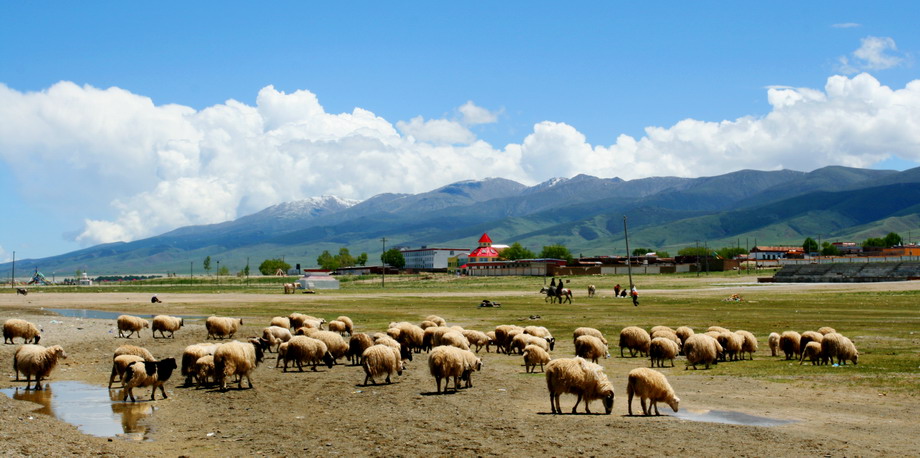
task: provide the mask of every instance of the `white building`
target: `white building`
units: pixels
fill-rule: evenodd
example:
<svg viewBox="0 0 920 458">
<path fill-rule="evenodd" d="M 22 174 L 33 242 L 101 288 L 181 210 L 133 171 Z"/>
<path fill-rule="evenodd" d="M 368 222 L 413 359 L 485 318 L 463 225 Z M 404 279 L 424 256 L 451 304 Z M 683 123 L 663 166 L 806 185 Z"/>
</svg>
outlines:
<svg viewBox="0 0 920 458">
<path fill-rule="evenodd" d="M 423 246 L 419 249 L 400 249 L 406 262 L 405 268 L 419 270 L 446 270 L 448 266 L 448 258 L 456 256 L 460 254 L 467 254 L 470 250 L 466 248 L 431 248 Z"/>
</svg>

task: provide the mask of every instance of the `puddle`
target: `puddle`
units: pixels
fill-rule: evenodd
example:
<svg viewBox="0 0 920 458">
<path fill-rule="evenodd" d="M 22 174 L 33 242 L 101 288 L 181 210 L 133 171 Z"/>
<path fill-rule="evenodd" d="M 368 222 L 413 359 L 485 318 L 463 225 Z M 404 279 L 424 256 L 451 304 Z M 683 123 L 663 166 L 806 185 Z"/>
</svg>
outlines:
<svg viewBox="0 0 920 458">
<path fill-rule="evenodd" d="M 674 417 L 690 421 L 707 422 L 749 426 L 772 427 L 796 422 L 796 420 L 787 420 L 756 416 L 734 411 L 717 410 L 684 409 L 675 413 L 669 413 Z"/>
<path fill-rule="evenodd" d="M 90 319 L 108 319 L 115 320 L 120 316 L 125 314 L 144 317 L 145 318 L 152 318 L 156 315 L 146 314 L 139 314 L 132 312 L 118 312 L 104 311 L 85 309 L 63 309 L 47 308 L 46 310 L 65 317 L 70 317 Z M 187 320 L 194 320 L 205 319 L 205 316 L 171 315 L 183 318 Z"/>
<path fill-rule="evenodd" d="M 43 390 L 26 390 L 20 387 L 14 388 L 0 389 L 0 392 L 13 399 L 32 402 L 42 406 L 34 412 L 49 415 L 76 426 L 85 434 L 101 437 L 119 437 L 132 440 L 145 441 L 153 440 L 150 436 L 151 431 L 147 426 L 139 425 L 139 420 L 155 413 L 155 408 L 150 402 L 125 403 L 121 401 L 123 394 L 122 390 L 109 390 L 104 387 L 87 384 L 75 381 L 59 381 L 46 384 Z"/>
</svg>

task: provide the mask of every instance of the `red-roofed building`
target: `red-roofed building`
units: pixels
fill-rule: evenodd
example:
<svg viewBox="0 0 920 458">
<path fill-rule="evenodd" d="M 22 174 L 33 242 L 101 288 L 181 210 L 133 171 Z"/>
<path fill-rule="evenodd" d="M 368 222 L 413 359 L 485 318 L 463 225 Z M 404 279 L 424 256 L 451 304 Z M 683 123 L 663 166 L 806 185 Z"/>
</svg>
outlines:
<svg viewBox="0 0 920 458">
<path fill-rule="evenodd" d="M 784 259 L 788 257 L 797 257 L 801 258 L 805 253 L 801 246 L 756 246 L 749 251 L 755 260 L 773 260 Z"/>
<path fill-rule="evenodd" d="M 469 263 L 497 261 L 499 257 L 498 251 L 492 247 L 492 240 L 485 232 L 478 241 L 479 246 L 469 254 Z"/>
</svg>

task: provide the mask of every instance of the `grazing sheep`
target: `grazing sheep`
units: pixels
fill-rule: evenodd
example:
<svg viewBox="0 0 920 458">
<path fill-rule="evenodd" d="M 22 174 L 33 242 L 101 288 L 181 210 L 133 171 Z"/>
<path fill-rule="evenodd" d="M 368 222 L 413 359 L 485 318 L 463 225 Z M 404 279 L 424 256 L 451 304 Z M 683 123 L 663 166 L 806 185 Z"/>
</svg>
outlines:
<svg viewBox="0 0 920 458">
<path fill-rule="evenodd" d="M 544 369 L 544 365 L 548 363 L 551 359 L 549 353 L 542 347 L 535 345 L 527 345 L 523 351 L 523 355 L 525 366 L 525 371 L 529 373 L 534 372 L 537 364 L 539 364 L 543 373 Z"/>
<path fill-rule="evenodd" d="M 436 327 L 431 327 L 424 329 L 423 334 L 423 343 L 422 347 L 424 351 L 429 351 L 435 346 L 439 346 L 440 336 L 451 330 L 449 328 L 440 326 Z"/>
<path fill-rule="evenodd" d="M 490 339 L 488 335 L 480 331 L 472 330 L 464 330 L 462 333 L 469 343 L 471 348 L 475 346 L 475 352 L 478 353 L 480 349 L 484 346 L 488 347 L 490 343 Z"/>
<path fill-rule="evenodd" d="M 192 386 L 192 380 L 195 375 L 194 365 L 201 357 L 209 355 L 213 356 L 216 350 L 221 344 L 216 343 L 212 344 L 206 343 L 188 345 L 184 350 L 181 359 L 181 375 L 185 377 L 184 386 Z"/>
<path fill-rule="evenodd" d="M 749 359 L 753 361 L 753 353 L 758 352 L 758 343 L 756 337 L 752 333 L 745 330 L 738 330 L 734 333 L 742 337 L 743 341 L 740 356 L 743 361 L 744 357 L 744 353 L 749 353 Z"/>
<path fill-rule="evenodd" d="M 438 326 L 442 327 L 446 327 L 447 326 L 446 321 L 442 318 L 436 315 L 428 315 L 430 316 L 426 317 L 424 321 L 429 321 L 434 323 Z"/>
<path fill-rule="evenodd" d="M 288 316 L 290 321 L 292 329 L 296 329 L 304 326 L 304 323 L 308 321 L 318 323 L 315 327 L 321 329 L 322 324 L 326 322 L 326 320 L 309 315 L 294 312 Z"/>
<path fill-rule="evenodd" d="M 144 358 L 136 355 L 119 355 L 114 358 L 110 378 L 108 384 L 108 389 L 111 389 L 113 383 L 116 377 L 124 384 L 124 375 L 129 365 L 135 362 L 144 361 Z"/>
<path fill-rule="evenodd" d="M 278 316 L 271 318 L 269 326 L 275 326 L 284 328 L 291 329 L 291 322 L 290 318 Z"/>
<path fill-rule="evenodd" d="M 580 357 L 555 359 L 549 362 L 545 367 L 547 385 L 553 414 L 562 414 L 559 398 L 564 393 L 576 394 L 577 399 L 571 413 L 575 414 L 578 405 L 583 399 L 585 402 L 585 412 L 590 414 L 589 402 L 596 399 L 601 399 L 607 415 L 611 414 L 614 400 L 614 389 L 600 365 L 589 362 Z"/>
<path fill-rule="evenodd" d="M 659 337 L 668 339 L 675 343 L 679 348 L 682 344 L 682 342 L 675 332 L 669 329 L 658 329 L 651 332 L 650 334 L 651 340 Z"/>
<path fill-rule="evenodd" d="M 347 316 L 340 316 L 336 318 L 336 320 L 345 323 L 345 332 L 350 336 L 352 335 L 354 326 L 353 321 Z"/>
<path fill-rule="evenodd" d="M 659 325 L 652 327 L 649 331 L 650 334 L 653 334 L 658 331 L 668 331 L 671 333 L 676 334 L 675 330 L 668 326 L 662 325 Z"/>
<path fill-rule="evenodd" d="M 771 356 L 776 357 L 778 348 L 779 350 L 780 335 L 775 332 L 771 332 L 769 336 L 768 335 L 768 340 L 769 346 L 771 350 Z"/>
<path fill-rule="evenodd" d="M 217 339 L 232 338 L 235 333 L 243 323 L 242 318 L 236 318 L 212 316 L 207 318 L 205 325 L 208 333 L 207 339 Z"/>
<path fill-rule="evenodd" d="M 685 326 L 680 326 L 682 327 L 678 327 L 675 333 L 680 340 L 680 344 L 682 348 L 688 337 L 694 335 L 693 329 Z"/>
<path fill-rule="evenodd" d="M 649 347 L 649 354 L 651 365 L 651 367 L 655 367 L 657 362 L 658 367 L 663 367 L 664 360 L 671 360 L 671 367 L 674 367 L 674 360 L 677 356 L 680 350 L 680 346 L 676 343 L 669 339 L 664 337 L 656 337 L 651 340 Z"/>
<path fill-rule="evenodd" d="M 818 329 L 818 332 L 822 334 L 822 335 L 826 335 L 830 333 L 836 333 L 836 331 L 834 328 L 825 326 Z"/>
<path fill-rule="evenodd" d="M 263 359 L 262 347 L 257 343 L 232 341 L 221 345 L 214 351 L 215 381 L 219 384 L 221 391 L 227 391 L 227 377 L 234 376 L 239 376 L 238 386 L 241 390 L 244 376 L 248 383 L 249 388 L 253 387 L 250 374 Z"/>
<path fill-rule="evenodd" d="M 437 393 L 441 393 L 441 380 L 446 378 L 444 392 L 446 392 L 450 384 L 451 377 L 454 381 L 454 391 L 458 391 L 460 387 L 459 383 L 461 379 L 466 381 L 465 387 L 471 387 L 471 372 L 481 370 L 482 366 L 482 360 L 477 357 L 472 352 L 455 347 L 449 346 L 436 346 L 431 351 L 429 355 L 428 362 L 430 374 L 435 378 Z"/>
<path fill-rule="evenodd" d="M 343 336 L 347 334 L 347 325 L 343 322 L 338 320 L 334 320 L 327 323 L 327 327 L 328 331 L 337 333 Z"/>
<path fill-rule="evenodd" d="M 491 345 L 496 345 L 496 337 L 494 329 L 493 331 L 489 331 L 485 333 L 488 338 L 489 338 L 489 342 L 486 345 L 487 353 L 491 351 L 490 350 Z"/>
<path fill-rule="evenodd" d="M 584 335 L 578 337 L 575 341 L 575 355 L 595 363 L 601 358 L 607 358 L 610 356 L 607 348 L 599 338 L 589 335 Z"/>
<path fill-rule="evenodd" d="M 841 335 L 840 344 L 837 349 L 838 364 L 842 365 L 846 365 L 846 361 L 851 361 L 854 365 L 858 364 L 858 351 L 850 339 Z"/>
<path fill-rule="evenodd" d="M 508 348 L 508 354 L 516 353 L 523 354 L 524 348 L 528 345 L 535 345 L 541 347 L 546 351 L 550 351 L 550 344 L 543 338 L 527 334 L 521 333 L 513 337 Z"/>
<path fill-rule="evenodd" d="M 798 357 L 800 353 L 800 341 L 801 337 L 799 333 L 794 331 L 784 331 L 780 337 L 779 347 L 784 353 L 787 361 L 794 358 L 792 357 Z"/>
<path fill-rule="evenodd" d="M 469 350 L 469 344 L 468 340 L 464 337 L 462 333 L 454 330 L 451 330 L 441 335 L 438 345 L 448 345 L 463 349 L 464 350 Z"/>
<path fill-rule="evenodd" d="M 800 360 L 800 365 L 802 365 L 807 357 L 811 361 L 812 365 L 815 365 L 821 363 L 822 355 L 822 347 L 820 342 L 814 341 L 810 341 L 804 346 Z"/>
<path fill-rule="evenodd" d="M 538 337 L 544 338 L 549 344 L 549 349 L 552 351 L 554 348 L 555 343 L 555 339 L 549 331 L 545 327 L 539 326 L 528 326 L 524 328 L 524 333 Z"/>
<path fill-rule="evenodd" d="M 824 335 L 818 332 L 814 331 L 804 331 L 801 335 L 799 344 L 800 354 L 804 353 L 804 349 L 807 344 L 811 342 L 816 342 L 820 343 L 823 339 Z"/>
<path fill-rule="evenodd" d="M 573 333 L 573 343 L 579 336 L 586 335 L 591 335 L 601 339 L 605 346 L 609 345 L 606 339 L 600 331 L 594 328 L 586 327 L 578 327 Z"/>
<path fill-rule="evenodd" d="M 399 329 L 398 337 L 394 337 L 394 339 L 416 352 L 420 352 L 424 347 L 424 337 L 425 331 L 421 327 L 409 322 L 401 322 L 396 324 L 396 329 Z"/>
<path fill-rule="evenodd" d="M 19 380 L 19 372 L 26 376 L 26 390 L 30 389 L 29 388 L 31 377 L 35 376 L 35 390 L 42 390 L 41 383 L 42 378 L 47 378 L 50 373 L 56 366 L 59 358 L 65 359 L 68 357 L 60 345 L 55 345 L 47 348 L 39 345 L 31 344 L 25 344 L 18 348 L 15 353 L 13 359 L 13 365 L 17 380 Z"/>
<path fill-rule="evenodd" d="M 130 338 L 132 334 L 137 333 L 138 338 L 140 338 L 140 333 L 141 329 L 150 327 L 150 323 L 142 318 L 129 315 L 120 315 L 117 319 L 118 337 L 125 337 L 123 332 L 128 331 L 126 338 Z"/>
<path fill-rule="evenodd" d="M 514 336 L 523 332 L 524 328 L 514 325 L 500 325 L 495 327 L 495 343 L 497 348 L 497 352 L 509 354 L 509 347 Z"/>
<path fill-rule="evenodd" d="M 284 364 L 284 372 L 287 372 L 288 363 L 292 362 L 298 367 L 299 371 L 303 371 L 303 364 L 312 364 L 312 371 L 317 371 L 317 364 L 324 363 L 327 367 L 332 368 L 334 364 L 334 357 L 329 351 L 325 343 L 321 340 L 305 336 L 295 336 L 279 348 L 279 353 L 277 367 L 282 360 Z"/>
<path fill-rule="evenodd" d="M 262 339 L 269 343 L 269 351 L 273 345 L 276 353 L 281 343 L 289 341 L 292 337 L 292 335 L 289 329 L 278 326 L 270 326 L 263 329 Z"/>
<path fill-rule="evenodd" d="M 174 332 L 180 329 L 184 324 L 184 319 L 180 317 L 176 317 L 164 315 L 156 315 L 152 322 L 152 335 L 156 339 L 155 332 L 160 331 L 162 339 L 166 337 L 164 332 L 170 332 L 170 338 L 174 338 Z"/>
<path fill-rule="evenodd" d="M 855 346 L 850 339 L 838 333 L 827 333 L 824 337 L 821 343 L 822 349 L 822 358 L 825 364 L 833 363 L 835 358 L 837 358 L 837 363 L 841 365 L 845 365 L 847 361 L 851 361 L 856 365 L 858 360 L 858 352 Z"/>
<path fill-rule="evenodd" d="M 648 416 L 653 408 L 656 416 L 660 415 L 657 406 L 657 402 L 664 402 L 668 404 L 674 412 L 678 412 L 679 404 L 680 399 L 676 396 L 674 391 L 663 374 L 657 371 L 646 368 L 638 368 L 631 370 L 628 374 L 627 394 L 628 398 L 628 411 L 630 416 L 633 416 L 631 404 L 634 395 L 638 395 L 640 399 L 640 404 L 643 411 L 643 415 Z M 649 406 L 646 407 L 645 401 L 649 399 Z"/>
<path fill-rule="evenodd" d="M 349 349 L 346 355 L 348 357 L 350 364 L 357 365 L 363 364 L 363 352 L 375 344 L 369 335 L 365 333 L 358 333 L 351 336 L 349 340 Z"/>
<path fill-rule="evenodd" d="M 727 331 L 729 332 L 719 332 L 716 339 L 722 347 L 724 351 L 721 360 L 724 361 L 732 361 L 737 360 L 738 356 L 742 349 L 744 340 L 741 336 L 733 332 Z"/>
<path fill-rule="evenodd" d="M 705 364 L 707 370 L 711 364 L 716 364 L 721 348 L 720 344 L 712 337 L 706 334 L 695 334 L 687 338 L 683 349 L 687 359 L 687 366 L 685 370 L 692 366 L 696 369 L 698 364 Z"/>
<path fill-rule="evenodd" d="M 621 357 L 624 357 L 623 352 L 624 348 L 629 350 L 631 357 L 635 357 L 637 352 L 643 356 L 647 356 L 651 337 L 644 329 L 634 326 L 629 326 L 620 331 L 619 345 L 621 352 Z"/>
<path fill-rule="evenodd" d="M 425 320 L 420 323 L 420 327 L 424 330 L 430 327 L 436 327 L 439 325 L 438 324 L 432 321 Z"/>
<path fill-rule="evenodd" d="M 143 361 L 134 362 L 127 367 L 124 383 L 125 385 L 123 401 L 127 401 L 130 396 L 131 401 L 135 403 L 135 398 L 133 394 L 133 388 L 151 386 L 151 401 L 155 400 L 156 389 L 159 388 L 164 399 L 168 397 L 165 391 L 164 384 L 171 376 L 173 372 L 177 367 L 175 358 L 167 358 L 160 361 L 153 362 Z"/>
<path fill-rule="evenodd" d="M 386 345 L 374 345 L 364 351 L 363 355 L 363 365 L 366 375 L 364 385 L 367 386 L 368 380 L 376 386 L 375 377 L 386 375 L 385 382 L 388 384 L 392 383 L 390 378 L 394 371 L 397 375 L 401 375 L 405 365 L 400 357 L 400 352 L 393 348 Z"/>
<path fill-rule="evenodd" d="M 198 388 L 202 388 L 209 383 L 209 379 L 212 383 L 215 379 L 215 367 L 213 355 L 207 355 L 198 359 L 193 366 L 193 370 L 195 378 L 196 379 Z"/>
<path fill-rule="evenodd" d="M 326 345 L 329 352 L 335 361 L 343 357 L 348 353 L 349 347 L 349 343 L 345 341 L 343 337 L 335 332 L 315 330 L 307 335 L 307 336 L 321 341 Z"/>
<path fill-rule="evenodd" d="M 30 322 L 19 319 L 9 319 L 4 322 L 3 329 L 4 344 L 6 344 L 8 340 L 10 344 L 14 343 L 13 339 L 17 337 L 23 338 L 25 344 L 38 344 L 41 337 L 39 328 Z"/>
<path fill-rule="evenodd" d="M 725 332 L 731 332 L 730 330 L 723 327 L 717 326 L 710 326 L 707 330 L 707 332 L 716 332 L 720 333 Z"/>
</svg>

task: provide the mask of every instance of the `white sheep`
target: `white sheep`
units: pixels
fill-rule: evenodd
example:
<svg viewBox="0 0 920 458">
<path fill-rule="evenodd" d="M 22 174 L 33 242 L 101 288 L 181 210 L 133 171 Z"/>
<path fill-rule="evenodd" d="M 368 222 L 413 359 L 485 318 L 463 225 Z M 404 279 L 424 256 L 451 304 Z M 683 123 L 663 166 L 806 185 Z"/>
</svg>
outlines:
<svg viewBox="0 0 920 458">
<path fill-rule="evenodd" d="M 601 332 L 597 329 L 589 327 L 578 327 L 573 333 L 573 341 L 582 335 L 591 335 L 597 337 L 602 340 L 602 341 L 606 347 L 608 344 L 607 340 Z"/>
<path fill-rule="evenodd" d="M 688 337 L 689 337 L 695 334 L 692 328 L 685 326 L 681 326 L 676 329 L 675 333 L 680 340 L 680 346 L 683 347 L 683 345 L 686 341 Z"/>
<path fill-rule="evenodd" d="M 495 343 L 497 348 L 497 352 L 505 353 L 509 353 L 509 347 L 514 336 L 523 332 L 524 328 L 514 325 L 500 325 L 495 327 Z"/>
<path fill-rule="evenodd" d="M 833 363 L 835 357 L 839 365 L 845 365 L 847 361 L 851 361 L 856 365 L 858 360 L 858 352 L 851 340 L 839 333 L 827 333 L 824 337 L 821 343 L 822 349 L 822 357 L 825 363 Z"/>
<path fill-rule="evenodd" d="M 317 366 L 320 362 L 326 364 L 329 368 L 333 367 L 334 363 L 333 355 L 329 352 L 326 344 L 321 340 L 305 336 L 294 336 L 293 338 L 279 347 L 278 362 L 284 361 L 284 372 L 287 372 L 288 363 L 291 362 L 297 366 L 299 371 L 303 371 L 303 364 L 312 364 L 312 371 L 317 371 Z"/>
<path fill-rule="evenodd" d="M 262 338 L 269 343 L 269 348 L 274 347 L 276 352 L 281 343 L 289 341 L 292 337 L 292 335 L 289 329 L 277 326 L 270 326 L 263 329 Z"/>
<path fill-rule="evenodd" d="M 446 379 L 444 390 L 446 392 L 449 386 L 452 377 L 454 381 L 454 391 L 458 391 L 460 387 L 459 383 L 461 379 L 466 381 L 465 387 L 471 387 L 471 372 L 481 370 L 482 366 L 482 361 L 472 352 L 455 347 L 449 346 L 436 346 L 431 351 L 428 358 L 428 362 L 430 374 L 435 378 L 436 382 L 437 393 L 441 393 L 441 380 Z"/>
<path fill-rule="evenodd" d="M 671 361 L 671 367 L 674 367 L 674 360 L 677 356 L 680 350 L 678 344 L 667 338 L 663 337 L 656 337 L 651 340 L 649 347 L 649 354 L 651 367 L 655 367 L 657 362 L 658 367 L 663 367 L 663 363 L 666 359 Z"/>
<path fill-rule="evenodd" d="M 118 337 L 123 337 L 130 338 L 132 334 L 137 333 L 138 338 L 140 338 L 140 331 L 145 328 L 150 328 L 150 323 L 146 320 L 139 317 L 128 315 L 120 315 L 117 319 Z M 128 332 L 127 336 L 123 336 L 125 331 Z"/>
<path fill-rule="evenodd" d="M 289 319 L 291 324 L 291 328 L 296 329 L 304 326 L 304 323 L 308 321 L 315 323 L 319 323 L 314 327 L 321 329 L 322 325 L 327 321 L 325 319 L 319 318 L 309 315 L 298 313 L 296 312 L 289 315 Z"/>
<path fill-rule="evenodd" d="M 643 356 L 647 356 L 651 338 L 648 332 L 641 328 L 634 326 L 629 326 L 620 331 L 619 345 L 621 352 L 621 357 L 624 357 L 623 352 L 624 348 L 629 350 L 631 357 L 635 357 L 637 352 Z"/>
<path fill-rule="evenodd" d="M 662 326 L 656 326 L 657 329 L 650 331 L 650 335 L 651 339 L 659 338 L 665 338 L 672 341 L 679 347 L 682 345 L 682 342 L 675 332 L 669 329 L 662 329 Z"/>
<path fill-rule="evenodd" d="M 858 358 L 859 354 L 857 349 L 850 339 L 845 336 L 841 336 L 840 343 L 837 350 L 838 364 L 842 365 L 846 365 L 846 361 L 851 361 L 854 365 L 858 364 Z"/>
<path fill-rule="evenodd" d="M 513 337 L 508 348 L 508 354 L 515 353 L 523 354 L 523 349 L 528 345 L 535 345 L 541 347 L 546 351 L 550 351 L 550 345 L 546 339 L 528 334 L 520 333 Z"/>
<path fill-rule="evenodd" d="M 161 332 L 161 337 L 165 338 L 164 332 L 170 332 L 170 338 L 174 338 L 174 332 L 180 329 L 184 324 L 184 319 L 180 317 L 176 317 L 164 315 L 158 315 L 153 318 L 152 325 L 152 334 L 154 338 L 157 331 Z"/>
<path fill-rule="evenodd" d="M 528 326 L 524 328 L 524 333 L 538 337 L 543 338 L 548 342 L 550 351 L 554 349 L 555 339 L 552 335 L 548 330 L 548 329 L 542 326 Z"/>
<path fill-rule="evenodd" d="M 123 383 L 125 373 L 129 365 L 135 362 L 144 361 L 143 357 L 127 354 L 129 355 L 122 355 L 116 356 L 113 360 L 113 364 L 108 385 L 108 389 L 111 389 L 116 377 Z"/>
<path fill-rule="evenodd" d="M 214 339 L 233 338 L 233 336 L 239 329 L 243 322 L 242 318 L 235 318 L 225 317 L 211 316 L 207 318 L 205 325 L 208 333 L 207 339 Z"/>
<path fill-rule="evenodd" d="M 658 331 L 667 331 L 673 334 L 676 334 L 676 331 L 672 328 L 668 326 L 662 325 L 657 325 L 653 327 L 649 330 L 649 334 L 653 334 Z"/>
<path fill-rule="evenodd" d="M 676 396 L 674 391 L 663 374 L 657 371 L 646 368 L 638 368 L 631 370 L 628 374 L 627 394 L 628 398 L 628 414 L 633 416 L 631 404 L 634 395 L 638 395 L 640 399 L 640 403 L 643 411 L 643 415 L 649 416 L 653 407 L 656 415 L 660 415 L 657 406 L 657 402 L 664 402 L 668 404 L 674 412 L 678 412 L 679 404 L 680 399 Z M 646 400 L 650 401 L 648 407 L 646 407 Z"/>
<path fill-rule="evenodd" d="M 575 352 L 576 356 L 589 360 L 596 364 L 599 358 L 609 358 L 609 353 L 607 348 L 599 338 L 589 335 L 584 335 L 578 337 L 575 341 Z"/>
<path fill-rule="evenodd" d="M 26 376 L 26 390 L 30 389 L 29 388 L 31 377 L 35 376 L 35 383 L 34 390 L 42 390 L 41 382 L 42 378 L 47 378 L 51 372 L 56 366 L 59 358 L 66 360 L 67 356 L 63 348 L 59 345 L 54 345 L 48 348 L 39 345 L 31 344 L 25 344 L 18 348 L 15 353 L 13 359 L 13 365 L 16 376 L 16 380 L 19 380 L 19 372 Z"/>
<path fill-rule="evenodd" d="M 181 375 L 185 377 L 184 386 L 192 386 L 192 380 L 195 375 L 194 365 L 201 357 L 214 354 L 216 350 L 221 344 L 201 343 L 187 346 L 184 350 L 181 359 Z"/>
<path fill-rule="evenodd" d="M 824 335 L 819 332 L 813 331 L 805 331 L 801 333 L 799 346 L 800 354 L 804 353 L 804 349 L 807 344 L 811 342 L 816 342 L 820 343 L 823 339 Z"/>
<path fill-rule="evenodd" d="M 337 360 L 343 357 L 348 353 L 349 345 L 340 334 L 330 331 L 313 330 L 305 335 L 320 340 L 326 344 L 328 350 L 334 359 Z"/>
<path fill-rule="evenodd" d="M 6 344 L 8 340 L 10 344 L 14 343 L 13 339 L 17 337 L 23 338 L 25 344 L 38 344 L 41 337 L 39 328 L 32 323 L 21 319 L 9 319 L 4 322 L 3 329 L 4 344 Z"/>
<path fill-rule="evenodd" d="M 812 365 L 815 365 L 821 363 L 822 355 L 822 347 L 820 342 L 814 341 L 810 341 L 804 346 L 800 360 L 800 365 L 802 365 L 807 357 L 811 361 Z"/>
<path fill-rule="evenodd" d="M 784 352 L 787 361 L 788 360 L 793 359 L 794 355 L 797 358 L 800 353 L 800 342 L 801 336 L 798 332 L 792 331 L 784 331 L 780 336 L 779 348 Z"/>
<path fill-rule="evenodd" d="M 354 324 L 351 318 L 347 316 L 337 316 L 336 320 L 345 323 L 345 332 L 350 336 L 353 334 Z"/>
<path fill-rule="evenodd" d="M 451 331 L 451 329 L 443 326 L 426 328 L 423 332 L 423 349 L 430 351 L 433 347 L 440 345 L 440 339 L 443 334 Z M 398 328 L 390 328 L 393 329 L 397 329 L 398 332 Z"/>
<path fill-rule="evenodd" d="M 775 357 L 779 348 L 780 334 L 775 332 L 771 332 L 768 337 L 768 343 L 771 350 L 771 356 Z"/>
<path fill-rule="evenodd" d="M 732 332 L 728 329 L 723 327 L 717 326 L 710 326 L 707 330 L 707 332 L 716 332 L 720 333 L 727 332 Z"/>
<path fill-rule="evenodd" d="M 818 329 L 818 332 L 824 335 L 831 333 L 835 333 L 837 332 L 835 329 L 831 327 L 826 326 Z"/>
<path fill-rule="evenodd" d="M 251 372 L 262 362 L 263 352 L 259 343 L 233 341 L 220 345 L 214 352 L 215 376 L 216 380 L 219 384 L 221 391 L 227 391 L 227 377 L 234 376 L 239 376 L 238 386 L 241 390 L 244 376 L 248 383 L 249 388 L 253 387 L 250 376 Z"/>
<path fill-rule="evenodd" d="M 428 315 L 430 316 L 426 317 L 424 321 L 429 321 L 434 323 L 438 326 L 445 327 L 447 326 L 446 321 L 442 318 L 436 315 Z"/>
<path fill-rule="evenodd" d="M 291 330 L 291 322 L 290 318 L 286 317 L 276 316 L 270 320 L 269 326 L 275 326 L 285 328 Z"/>
<path fill-rule="evenodd" d="M 173 372 L 177 367 L 175 358 L 167 358 L 156 362 L 140 361 L 130 364 L 126 369 L 124 382 L 125 386 L 123 401 L 127 401 L 128 397 L 134 402 L 133 388 L 151 386 L 151 401 L 155 400 L 156 389 L 159 388 L 164 399 L 167 398 L 164 386 L 165 382 L 170 378 Z"/>
<path fill-rule="evenodd" d="M 721 351 L 721 347 L 715 338 L 705 334 L 694 334 L 687 339 L 684 345 L 683 349 L 687 359 L 687 365 L 685 369 L 689 369 L 691 365 L 696 369 L 698 364 L 704 364 L 708 370 L 711 364 L 715 364 Z"/>
<path fill-rule="evenodd" d="M 754 334 L 748 331 L 744 330 L 738 330 L 734 332 L 742 337 L 743 341 L 740 355 L 742 360 L 744 359 L 744 353 L 749 353 L 749 359 L 753 361 L 753 354 L 758 351 L 758 343 L 757 339 Z"/>
<path fill-rule="evenodd" d="M 404 368 L 404 364 L 400 356 L 400 352 L 392 347 L 385 345 L 373 345 L 364 351 L 362 365 L 366 374 L 364 385 L 367 386 L 368 380 L 376 386 L 375 377 L 386 375 L 385 382 L 391 384 L 391 375 L 394 373 L 401 375 Z"/>
<path fill-rule="evenodd" d="M 438 345 L 448 345 L 463 349 L 464 350 L 469 350 L 469 341 L 464 337 L 462 333 L 455 330 L 451 330 L 441 335 Z"/>
<path fill-rule="evenodd" d="M 327 323 L 327 327 L 328 331 L 337 333 L 344 336 L 347 332 L 346 333 L 347 325 L 342 321 L 337 320 L 333 320 Z"/>
<path fill-rule="evenodd" d="M 536 365 L 540 365 L 542 373 L 544 370 L 544 365 L 551 361 L 549 353 L 542 347 L 535 345 L 527 345 L 523 351 L 523 356 L 525 367 L 525 371 L 529 373 L 535 372 Z"/>
<path fill-rule="evenodd" d="M 480 331 L 472 330 L 464 330 L 462 333 L 469 343 L 471 348 L 475 346 L 475 352 L 478 353 L 480 349 L 484 346 L 488 349 L 488 345 L 490 344 L 491 340 L 487 334 Z"/>
<path fill-rule="evenodd" d="M 722 361 L 732 361 L 737 360 L 738 356 L 742 349 L 744 341 L 743 337 L 731 331 L 713 331 L 718 333 L 716 339 L 722 347 L 724 351 L 722 355 Z"/>
<path fill-rule="evenodd" d="M 490 352 L 490 348 L 491 346 L 496 344 L 496 337 L 494 329 L 493 331 L 489 331 L 485 333 L 489 340 L 486 344 L 486 349 L 488 354 Z"/>
<path fill-rule="evenodd" d="M 349 340 L 349 349 L 346 355 L 351 363 L 355 365 L 363 364 L 363 352 L 368 348 L 374 345 L 373 339 L 367 333 L 358 333 L 352 335 Z"/>
<path fill-rule="evenodd" d="M 209 383 L 209 379 L 213 381 L 215 378 L 215 367 L 213 355 L 206 355 L 198 359 L 193 366 L 193 372 L 199 389 L 200 388 Z"/>
<path fill-rule="evenodd" d="M 395 326 L 387 331 L 394 329 L 398 330 L 398 335 L 394 339 L 407 346 L 408 349 L 415 351 L 420 352 L 424 346 L 424 337 L 425 331 L 421 327 L 409 322 L 400 322 L 395 324 Z"/>
<path fill-rule="evenodd" d="M 430 327 L 436 327 L 439 325 L 436 323 L 431 321 L 425 320 L 420 323 L 420 327 L 424 330 Z"/>
<path fill-rule="evenodd" d="M 574 415 L 579 403 L 584 399 L 586 413 L 591 413 L 589 407 L 590 401 L 598 399 L 602 400 L 607 415 L 612 413 L 614 398 L 614 389 L 600 365 L 589 362 L 580 357 L 555 359 L 549 362 L 545 367 L 547 387 L 550 397 L 552 414 L 562 414 L 559 398 L 564 393 L 576 394 L 577 399 L 572 411 Z"/>
</svg>

